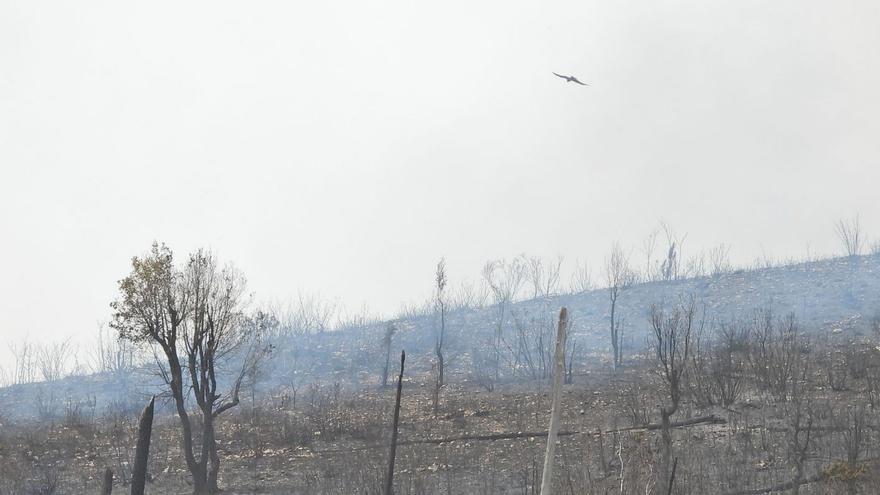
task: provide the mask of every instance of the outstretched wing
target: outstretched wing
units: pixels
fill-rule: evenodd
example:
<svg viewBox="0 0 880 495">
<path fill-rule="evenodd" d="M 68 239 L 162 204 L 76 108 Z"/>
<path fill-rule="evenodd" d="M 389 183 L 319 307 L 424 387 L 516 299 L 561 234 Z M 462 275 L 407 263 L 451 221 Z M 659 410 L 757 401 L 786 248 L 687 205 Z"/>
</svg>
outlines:
<svg viewBox="0 0 880 495">
<path fill-rule="evenodd" d="M 572 81 L 578 84 L 583 85 L 589 85 L 580 81 L 575 77 L 571 77 L 571 81 Z"/>
<path fill-rule="evenodd" d="M 568 80 L 568 77 L 563 75 L 557 74 L 559 73 L 552 72 L 555 76 Z"/>
</svg>

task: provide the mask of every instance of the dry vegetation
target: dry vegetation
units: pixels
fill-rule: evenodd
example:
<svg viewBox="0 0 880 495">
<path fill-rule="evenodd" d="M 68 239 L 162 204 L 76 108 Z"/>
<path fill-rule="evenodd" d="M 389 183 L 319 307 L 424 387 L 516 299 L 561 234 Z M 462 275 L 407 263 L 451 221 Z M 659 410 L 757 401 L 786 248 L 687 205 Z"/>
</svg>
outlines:
<svg viewBox="0 0 880 495">
<path fill-rule="evenodd" d="M 880 354 L 870 342 L 835 343 L 833 338 L 818 339 L 802 333 L 793 319 L 758 313 L 748 326 L 722 329 L 716 337 L 696 336 L 683 380 L 681 405 L 672 418 L 673 455 L 678 459 L 674 494 L 761 493 L 760 489 L 799 487 L 800 493 L 877 493 L 878 465 Z M 393 389 L 376 386 L 355 390 L 331 383 L 281 391 L 264 400 L 250 399 L 217 423 L 220 452 L 224 460 L 220 483 L 232 493 L 381 493 L 386 463 Z M 405 379 L 395 485 L 395 493 L 538 493 L 549 406 L 546 380 L 499 386 L 492 392 L 451 371 L 434 413 L 434 375 L 425 372 Z M 667 387 L 650 352 L 616 373 L 605 367 L 576 369 L 572 385 L 565 385 L 555 481 L 557 493 L 650 493 L 659 488 L 662 444 L 659 406 L 669 400 Z M 94 414 L 70 409 L 53 425 L 4 422 L 0 444 L 0 494 L 97 493 L 104 468 L 110 466 L 124 484 L 133 455 L 137 411 L 109 410 Z M 191 493 L 180 450 L 178 423 L 166 414 L 155 425 L 147 493 Z"/>
<path fill-rule="evenodd" d="M 148 462 L 146 494 L 216 493 L 331 494 L 385 494 L 399 348 L 408 349 L 393 484 L 395 494 L 465 493 L 540 494 L 551 402 L 550 382 L 562 382 L 561 417 L 552 483 L 556 494 L 637 494 L 880 493 L 880 318 L 868 322 L 863 313 L 875 300 L 871 279 L 880 259 L 854 257 L 751 273 L 724 268 L 711 276 L 687 280 L 679 255 L 683 240 L 667 231 L 667 256 L 655 262 L 649 249 L 645 272 L 638 275 L 617 245 L 606 263 L 607 287 L 591 293 L 558 295 L 559 264 L 526 259 L 486 264 L 482 297 L 470 290 L 448 292 L 444 260 L 437 264 L 431 301 L 392 323 L 358 317 L 327 332 L 333 307 L 301 300 L 299 312 L 245 311 L 239 300 L 241 279 L 199 250 L 179 269 L 172 262 L 170 249 L 154 247 L 150 258 L 134 259 L 132 275 L 122 280 L 113 325 L 125 339 L 100 339 L 95 361 L 109 384 L 126 384 L 118 402 L 59 398 L 67 345 L 39 348 L 22 345 L 13 369 L 18 397 L 32 397 L 33 405 L 0 402 L 0 495 L 99 493 L 107 469 L 113 470 L 118 494 L 131 484 L 140 407 L 130 402 L 132 369 L 159 371 L 161 386 Z M 755 307 L 754 301 L 777 293 L 800 299 L 807 322 Z M 561 301 L 574 304 L 565 344 L 554 346 L 555 314 Z M 133 345 L 162 351 L 135 366 Z M 823 292 L 838 297 L 806 300 L 815 281 Z M 563 378 L 554 381 L 554 358 L 561 349 Z M 852 240 L 852 254 L 861 250 L 857 235 L 840 236 Z M 591 286 L 585 269 L 574 286 Z M 29 407 L 37 412 L 28 419 L 19 412 Z M 842 223 L 841 233 L 858 229 Z M 523 303 L 522 290 L 533 292 Z"/>
</svg>

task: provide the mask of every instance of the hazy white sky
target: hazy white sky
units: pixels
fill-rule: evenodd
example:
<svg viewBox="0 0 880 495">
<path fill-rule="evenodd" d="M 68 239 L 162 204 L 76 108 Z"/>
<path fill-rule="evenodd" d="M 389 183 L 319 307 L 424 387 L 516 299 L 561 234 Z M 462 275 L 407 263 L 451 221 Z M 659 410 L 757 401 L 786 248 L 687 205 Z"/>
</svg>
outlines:
<svg viewBox="0 0 880 495">
<path fill-rule="evenodd" d="M 93 332 L 96 320 L 107 319 L 117 280 L 128 272 L 130 257 L 145 252 L 154 238 L 167 243 L 180 255 L 204 245 L 243 268 L 258 299 L 286 300 L 302 289 L 388 314 L 429 292 L 434 262 L 445 255 L 452 280 L 475 277 L 485 259 L 527 253 L 585 259 L 597 267 L 614 239 L 635 246 L 662 218 L 685 233 L 691 250 L 727 241 L 735 258 L 746 261 L 766 251 L 780 257 L 833 251 L 832 220 L 860 212 L 865 230 L 880 237 L 880 56 L 880 4 L 874 1 L 741 0 L 348 2 L 157 2 L 0 0 L 0 341 L 51 338 Z M 552 76 L 551 71 L 574 74 L 592 86 L 574 86 Z"/>
</svg>

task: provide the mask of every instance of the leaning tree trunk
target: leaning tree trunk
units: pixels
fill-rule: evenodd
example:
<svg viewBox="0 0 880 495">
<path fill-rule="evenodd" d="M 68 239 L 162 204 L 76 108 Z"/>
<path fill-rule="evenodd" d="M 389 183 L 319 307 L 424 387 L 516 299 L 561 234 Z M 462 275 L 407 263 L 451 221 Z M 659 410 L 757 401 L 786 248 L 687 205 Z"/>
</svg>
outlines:
<svg viewBox="0 0 880 495">
<path fill-rule="evenodd" d="M 540 495 L 552 495 L 552 479 L 556 440 L 558 434 L 560 413 L 561 391 L 562 380 L 565 370 L 564 359 L 567 319 L 567 311 L 564 306 L 560 311 L 556 341 L 553 383 L 551 394 L 551 415 L 543 470 Z"/>
<path fill-rule="evenodd" d="M 139 424 L 137 441 L 131 481 L 131 495 L 143 495 L 145 490 L 145 484 L 149 455 L 149 451 L 154 413 L 154 409 L 155 397 L 153 397 L 142 413 Z"/>
<path fill-rule="evenodd" d="M 402 380 L 404 371 L 405 355 L 405 351 L 402 351 L 395 405 L 393 416 L 392 431 L 388 470 L 386 476 L 383 495 L 392 495 L 393 487 L 394 466 L 395 462 L 398 432 L 399 415 L 402 391 Z"/>
</svg>

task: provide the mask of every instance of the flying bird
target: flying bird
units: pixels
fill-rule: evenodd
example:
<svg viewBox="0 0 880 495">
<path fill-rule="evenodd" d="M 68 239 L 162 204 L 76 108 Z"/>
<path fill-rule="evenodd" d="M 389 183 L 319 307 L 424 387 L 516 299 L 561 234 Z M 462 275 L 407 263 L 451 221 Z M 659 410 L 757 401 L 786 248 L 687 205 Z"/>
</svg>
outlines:
<svg viewBox="0 0 880 495">
<path fill-rule="evenodd" d="M 574 82 L 581 85 L 590 85 L 580 81 L 574 76 L 569 76 L 563 75 L 553 72 L 554 75 L 561 78 L 565 79 L 568 82 Z"/>
</svg>

